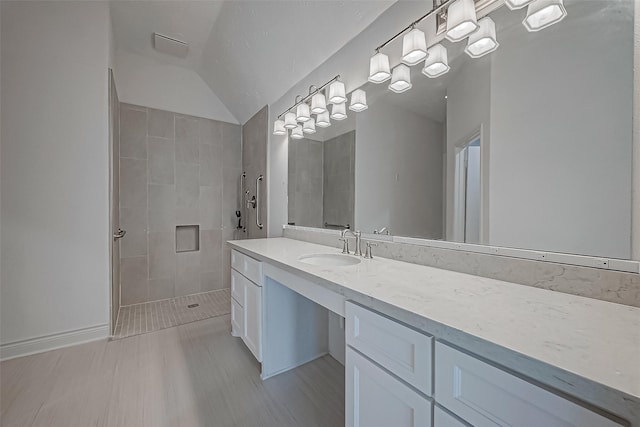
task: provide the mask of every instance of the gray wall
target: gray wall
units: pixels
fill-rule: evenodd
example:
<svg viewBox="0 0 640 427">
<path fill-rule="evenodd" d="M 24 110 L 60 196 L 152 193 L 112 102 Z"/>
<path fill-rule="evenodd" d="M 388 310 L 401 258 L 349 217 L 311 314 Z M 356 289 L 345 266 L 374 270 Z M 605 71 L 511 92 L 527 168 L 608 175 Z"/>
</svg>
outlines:
<svg viewBox="0 0 640 427">
<path fill-rule="evenodd" d="M 322 193 L 324 223 L 343 225 L 349 224 L 353 229 L 354 225 L 355 181 L 355 130 L 353 130 L 324 142 L 323 159 L 323 184 Z"/>
<path fill-rule="evenodd" d="M 254 209 L 248 209 L 248 217 L 244 219 L 247 223 L 247 232 L 245 237 L 250 238 L 263 238 L 267 237 L 267 231 L 268 199 L 267 164 L 268 118 L 268 108 L 266 105 L 242 126 L 242 168 L 246 175 L 247 188 L 252 196 L 256 195 L 256 180 L 260 174 L 264 176 L 260 186 L 261 202 L 258 206 L 258 212 Z M 262 229 L 258 228 L 256 224 L 256 213 L 259 213 L 260 223 L 264 225 Z"/>
<path fill-rule="evenodd" d="M 323 142 L 306 139 L 296 140 L 291 138 L 288 145 L 289 154 L 288 159 L 288 222 L 297 225 L 322 228 L 323 224 Z"/>
<path fill-rule="evenodd" d="M 121 303 L 125 305 L 174 297 L 224 288 L 230 286 L 223 264 L 226 239 L 234 238 L 234 224 L 231 220 L 239 204 L 237 183 L 240 175 L 241 157 L 240 125 L 231 124 L 121 103 L 120 146 L 120 221 L 127 234 L 121 241 Z M 199 251 L 176 253 L 176 225 L 200 225 Z"/>
</svg>

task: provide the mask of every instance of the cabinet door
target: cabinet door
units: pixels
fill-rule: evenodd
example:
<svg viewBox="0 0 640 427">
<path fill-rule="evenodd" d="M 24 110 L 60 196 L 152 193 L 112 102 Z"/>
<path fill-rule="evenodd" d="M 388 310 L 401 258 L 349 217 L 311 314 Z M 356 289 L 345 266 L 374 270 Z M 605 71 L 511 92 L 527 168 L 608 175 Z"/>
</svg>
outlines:
<svg viewBox="0 0 640 427">
<path fill-rule="evenodd" d="M 346 427 L 431 427 L 432 405 L 430 400 L 408 386 L 348 346 L 346 358 Z"/>
<path fill-rule="evenodd" d="M 467 427 L 468 425 L 460 421 L 453 416 L 448 413 L 444 410 L 436 406 L 434 410 L 434 427 Z"/>
<path fill-rule="evenodd" d="M 237 337 L 242 337 L 244 330 L 243 323 L 244 319 L 243 308 L 236 300 L 232 298 L 231 301 L 231 332 L 232 336 Z"/>
<path fill-rule="evenodd" d="M 244 323 L 244 331 L 242 338 L 245 343 L 260 363 L 262 360 L 262 351 L 261 347 L 262 335 L 262 288 L 251 282 L 247 281 L 245 286 Z"/>
</svg>

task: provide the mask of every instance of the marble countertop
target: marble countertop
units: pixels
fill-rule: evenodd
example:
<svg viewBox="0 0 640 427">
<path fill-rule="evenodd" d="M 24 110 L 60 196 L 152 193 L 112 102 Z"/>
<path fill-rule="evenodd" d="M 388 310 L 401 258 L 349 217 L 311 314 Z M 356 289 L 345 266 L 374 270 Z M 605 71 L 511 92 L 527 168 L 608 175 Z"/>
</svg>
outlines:
<svg viewBox="0 0 640 427">
<path fill-rule="evenodd" d="M 527 369 L 535 380 L 539 376 L 548 379 L 542 383 L 552 382 L 554 378 L 565 383 L 578 377 L 603 386 L 606 391 L 622 393 L 623 400 L 634 406 L 627 416 L 640 416 L 640 308 L 632 307 L 465 274 L 377 257 L 351 266 L 331 267 L 310 265 L 297 260 L 300 255 L 322 253 L 340 253 L 339 249 L 286 238 L 272 238 L 252 240 L 229 241 L 233 248 L 273 265 L 317 279 L 319 283 L 328 285 L 348 297 L 350 291 L 382 303 L 389 309 L 397 309 L 420 317 L 522 355 L 530 362 L 538 361 L 542 364 Z M 602 390 L 583 390 L 586 400 L 606 405 L 609 399 L 602 395 Z M 544 375 L 545 366 L 557 368 L 569 374 L 562 379 L 555 373 Z"/>
</svg>

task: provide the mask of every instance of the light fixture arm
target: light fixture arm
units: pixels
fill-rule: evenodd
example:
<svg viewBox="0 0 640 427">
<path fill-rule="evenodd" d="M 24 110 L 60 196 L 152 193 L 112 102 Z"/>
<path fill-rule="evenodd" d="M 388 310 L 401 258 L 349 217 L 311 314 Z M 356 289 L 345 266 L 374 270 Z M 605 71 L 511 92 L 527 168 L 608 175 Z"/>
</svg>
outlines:
<svg viewBox="0 0 640 427">
<path fill-rule="evenodd" d="M 309 89 L 309 94 L 305 97 L 300 96 L 302 95 L 297 95 L 295 99 L 295 103 L 276 117 L 280 119 L 288 112 L 296 108 L 300 104 L 308 101 L 312 96 L 321 91 L 327 86 L 336 81 L 340 79 L 341 76 L 338 74 L 330 80 L 325 83 L 314 90 L 311 89 L 316 87 L 313 84 Z"/>
</svg>

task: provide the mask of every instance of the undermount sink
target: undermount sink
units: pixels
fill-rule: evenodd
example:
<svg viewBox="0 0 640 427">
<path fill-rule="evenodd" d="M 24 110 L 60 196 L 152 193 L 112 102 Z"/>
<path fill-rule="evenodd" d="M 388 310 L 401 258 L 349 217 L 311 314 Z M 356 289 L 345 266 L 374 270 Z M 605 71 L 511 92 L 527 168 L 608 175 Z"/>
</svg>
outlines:
<svg viewBox="0 0 640 427">
<path fill-rule="evenodd" d="M 339 254 L 310 254 L 308 255 L 303 255 L 298 258 L 301 262 L 312 265 L 323 266 L 346 266 L 358 264 L 362 261 L 358 258 L 347 255 Z"/>
</svg>

